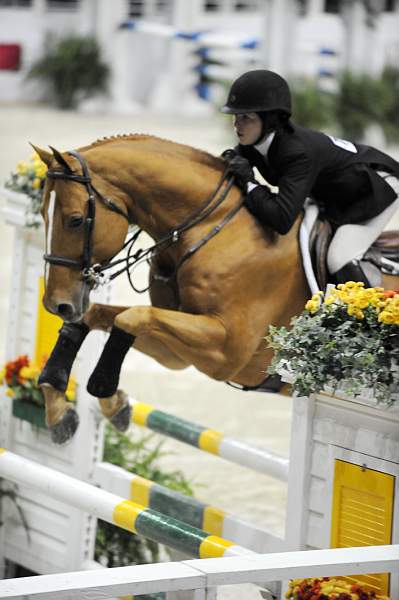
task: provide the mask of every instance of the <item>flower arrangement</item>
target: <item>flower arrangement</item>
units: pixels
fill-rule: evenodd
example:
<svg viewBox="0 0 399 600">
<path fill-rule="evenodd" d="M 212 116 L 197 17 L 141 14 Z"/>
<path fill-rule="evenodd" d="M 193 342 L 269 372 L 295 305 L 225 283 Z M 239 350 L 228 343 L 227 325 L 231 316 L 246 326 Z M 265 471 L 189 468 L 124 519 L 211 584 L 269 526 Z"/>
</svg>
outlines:
<svg viewBox="0 0 399 600">
<path fill-rule="evenodd" d="M 29 215 L 36 215 L 39 213 L 42 199 L 42 192 L 47 170 L 47 166 L 42 161 L 36 152 L 31 155 L 27 161 L 21 161 L 17 164 L 16 171 L 11 173 L 10 177 L 5 183 L 5 187 L 14 191 L 25 194 L 29 197 L 31 202 L 28 211 Z"/>
<path fill-rule="evenodd" d="M 353 584 L 343 579 L 325 577 L 319 579 L 315 578 L 299 579 L 290 581 L 288 590 L 285 596 L 288 600 L 382 600 L 390 600 L 389 596 L 378 595 L 373 591 L 369 591 L 357 584 Z"/>
<path fill-rule="evenodd" d="M 13 399 L 31 403 L 40 406 L 44 406 L 44 398 L 38 383 L 38 378 L 41 371 L 41 366 L 36 365 L 29 360 L 28 356 L 23 355 L 12 361 L 8 362 L 0 373 L 0 384 L 6 384 L 7 388 L 6 394 Z M 66 392 L 66 396 L 70 402 L 76 400 L 76 381 L 71 376 Z"/>
<path fill-rule="evenodd" d="M 386 291 L 382 288 L 365 288 L 363 283 L 348 282 L 331 288 L 328 293 L 318 292 L 308 301 L 302 314 L 291 320 L 291 329 L 271 327 L 267 339 L 276 354 L 269 369 L 271 373 L 286 371 L 293 377 L 293 391 L 305 396 L 329 388 L 335 391 L 338 386 L 346 394 L 353 397 L 364 394 L 366 390 L 372 390 L 373 396 L 380 403 L 390 404 L 399 398 L 399 292 Z"/>
</svg>

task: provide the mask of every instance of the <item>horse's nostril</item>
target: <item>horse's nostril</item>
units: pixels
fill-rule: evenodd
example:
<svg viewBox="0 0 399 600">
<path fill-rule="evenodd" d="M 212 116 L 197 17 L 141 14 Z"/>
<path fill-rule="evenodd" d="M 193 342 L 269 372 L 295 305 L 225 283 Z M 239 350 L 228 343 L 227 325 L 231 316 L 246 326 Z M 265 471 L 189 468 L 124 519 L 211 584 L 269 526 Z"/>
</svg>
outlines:
<svg viewBox="0 0 399 600">
<path fill-rule="evenodd" d="M 57 308 L 57 312 L 60 317 L 65 320 L 68 320 L 72 318 L 74 314 L 74 308 L 72 304 L 66 303 L 60 303 Z"/>
</svg>

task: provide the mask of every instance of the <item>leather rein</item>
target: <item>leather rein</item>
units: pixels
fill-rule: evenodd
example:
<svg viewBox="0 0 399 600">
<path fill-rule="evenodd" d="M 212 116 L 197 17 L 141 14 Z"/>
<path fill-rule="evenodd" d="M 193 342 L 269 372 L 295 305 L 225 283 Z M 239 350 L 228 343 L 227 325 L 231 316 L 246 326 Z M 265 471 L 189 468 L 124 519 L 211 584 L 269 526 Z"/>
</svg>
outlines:
<svg viewBox="0 0 399 600">
<path fill-rule="evenodd" d="M 96 197 L 108 209 L 119 214 L 129 222 L 129 216 L 111 200 L 102 195 L 93 185 L 87 163 L 81 154 L 76 151 L 71 151 L 67 153 L 75 157 L 81 165 L 82 175 L 77 174 L 69 168 L 65 161 L 64 167 L 68 170 L 47 172 L 47 178 L 73 181 L 85 185 L 88 195 L 88 204 L 87 213 L 84 223 L 84 237 L 83 254 L 79 260 L 47 253 L 43 255 L 44 260 L 51 264 L 80 270 L 82 278 L 92 289 L 111 281 L 126 271 L 130 286 L 138 293 L 143 293 L 151 287 L 151 283 L 144 289 L 138 289 L 134 286 L 131 276 L 131 270 L 144 261 L 148 261 L 179 241 L 181 237 L 185 232 L 203 221 L 219 207 L 226 198 L 234 183 L 234 176 L 228 174 L 226 169 L 215 190 L 211 195 L 198 209 L 179 225 L 150 247 L 146 249 L 139 249 L 133 254 L 134 245 L 143 229 L 138 229 L 125 243 L 121 250 L 128 248 L 126 257 L 101 264 L 92 264 L 93 238 L 96 210 Z M 192 256 L 223 228 L 243 206 L 243 199 L 227 214 L 225 218 L 184 254 L 177 263 L 171 276 L 165 279 L 168 281 L 176 277 L 178 271 L 184 262 Z M 105 271 L 123 263 L 123 267 L 105 278 Z M 226 181 L 226 186 L 221 190 Z"/>
</svg>

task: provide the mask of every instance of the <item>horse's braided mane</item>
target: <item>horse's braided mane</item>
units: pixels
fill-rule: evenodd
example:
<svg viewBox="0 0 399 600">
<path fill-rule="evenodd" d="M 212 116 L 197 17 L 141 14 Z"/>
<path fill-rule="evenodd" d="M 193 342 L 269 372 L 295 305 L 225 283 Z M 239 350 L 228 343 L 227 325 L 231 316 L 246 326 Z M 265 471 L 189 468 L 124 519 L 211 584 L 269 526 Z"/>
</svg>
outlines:
<svg viewBox="0 0 399 600">
<path fill-rule="evenodd" d="M 101 138 L 96 140 L 87 146 L 79 148 L 80 151 L 86 151 L 110 143 L 120 141 L 137 141 L 151 139 L 163 145 L 164 144 L 172 145 L 180 149 L 187 155 L 191 153 L 191 156 L 196 160 L 213 168 L 219 171 L 224 169 L 224 161 L 220 158 L 214 156 L 203 150 L 192 147 L 188 145 L 161 138 L 153 135 L 137 133 L 131 133 L 129 134 L 120 134 Z"/>
</svg>

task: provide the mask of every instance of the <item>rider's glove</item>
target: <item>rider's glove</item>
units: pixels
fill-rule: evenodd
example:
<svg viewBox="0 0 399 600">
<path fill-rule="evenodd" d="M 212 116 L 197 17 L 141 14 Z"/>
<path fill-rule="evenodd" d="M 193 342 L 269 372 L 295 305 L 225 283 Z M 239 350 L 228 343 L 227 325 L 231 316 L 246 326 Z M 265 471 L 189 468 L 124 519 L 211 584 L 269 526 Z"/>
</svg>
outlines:
<svg viewBox="0 0 399 600">
<path fill-rule="evenodd" d="M 230 148 L 225 150 L 222 152 L 221 157 L 228 165 L 232 159 L 237 156 L 239 156 L 235 150 Z"/>
<path fill-rule="evenodd" d="M 253 170 L 249 162 L 246 158 L 237 155 L 230 160 L 228 164 L 227 173 L 234 175 L 237 185 L 243 189 L 244 193 L 247 193 L 248 183 L 256 181 L 254 175 Z"/>
</svg>

